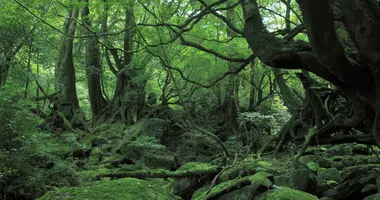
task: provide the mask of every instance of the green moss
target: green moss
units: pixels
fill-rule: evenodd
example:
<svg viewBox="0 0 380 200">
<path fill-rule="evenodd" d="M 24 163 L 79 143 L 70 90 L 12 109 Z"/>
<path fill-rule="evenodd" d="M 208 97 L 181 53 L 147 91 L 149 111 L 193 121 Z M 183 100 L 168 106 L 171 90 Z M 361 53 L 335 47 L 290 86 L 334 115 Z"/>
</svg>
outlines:
<svg viewBox="0 0 380 200">
<path fill-rule="evenodd" d="M 323 186 L 328 181 L 334 181 L 339 182 L 341 179 L 340 172 L 335 168 L 321 168 L 318 170 L 317 177 L 317 183 L 319 186 Z"/>
<path fill-rule="evenodd" d="M 252 186 L 250 192 L 253 193 L 261 186 L 268 188 L 272 185 L 272 182 L 267 178 L 273 175 L 263 172 L 259 172 L 254 175 L 244 177 L 240 179 L 227 181 L 217 185 L 211 189 L 211 190 L 207 196 L 209 198 L 217 196 L 224 193 L 222 192 L 232 190 L 232 188 L 239 188 L 248 185 Z M 207 190 L 203 189 L 200 190 L 200 191 L 195 194 L 193 199 L 203 199 L 206 195 Z"/>
<path fill-rule="evenodd" d="M 285 187 L 281 187 L 280 189 L 270 190 L 266 192 L 261 196 L 259 200 L 318 200 L 318 198 L 312 195 L 301 191 L 295 190 Z"/>
<path fill-rule="evenodd" d="M 188 171 L 186 172 L 201 171 L 207 171 L 208 169 L 213 170 L 211 169 L 215 169 L 215 166 L 204 163 L 196 162 L 189 162 L 180 167 L 176 172 L 180 173 L 183 172 Z"/>
<path fill-rule="evenodd" d="M 376 194 L 369 196 L 366 197 L 362 200 L 376 200 L 380 199 L 380 193 L 377 194 Z"/>
<path fill-rule="evenodd" d="M 275 183 L 276 185 L 288 187 L 293 189 L 302 190 L 306 190 L 309 185 L 313 180 L 313 174 L 310 170 L 306 169 L 298 169 L 300 170 L 295 170 L 285 174 L 280 175 L 275 177 Z"/>
<path fill-rule="evenodd" d="M 116 171 L 110 169 L 104 168 L 97 168 L 99 169 L 90 170 L 86 170 L 78 172 L 77 172 L 79 176 L 81 181 L 94 181 L 99 174 L 112 173 Z"/>
<path fill-rule="evenodd" d="M 175 196 L 159 186 L 158 186 L 151 182 L 137 179 L 133 178 L 126 178 L 124 179 L 112 180 L 110 181 L 96 182 L 92 185 L 80 187 L 71 187 L 61 188 L 55 191 L 51 191 L 47 193 L 42 197 L 38 200 L 63 200 L 67 199 L 96 200 L 126 200 L 130 199 L 137 200 L 142 199 L 171 200 L 175 200 L 180 199 Z"/>
<path fill-rule="evenodd" d="M 344 156 L 351 155 L 352 151 L 351 153 L 351 147 L 350 149 L 349 145 L 345 144 L 340 144 L 342 145 L 335 145 L 331 147 L 326 150 L 326 154 L 331 155 L 337 155 Z"/>
<path fill-rule="evenodd" d="M 308 166 L 308 168 L 315 172 L 320 168 L 320 166 L 317 161 L 318 160 L 317 156 L 313 155 L 308 155 L 300 157 L 299 161 L 304 164 Z"/>
</svg>

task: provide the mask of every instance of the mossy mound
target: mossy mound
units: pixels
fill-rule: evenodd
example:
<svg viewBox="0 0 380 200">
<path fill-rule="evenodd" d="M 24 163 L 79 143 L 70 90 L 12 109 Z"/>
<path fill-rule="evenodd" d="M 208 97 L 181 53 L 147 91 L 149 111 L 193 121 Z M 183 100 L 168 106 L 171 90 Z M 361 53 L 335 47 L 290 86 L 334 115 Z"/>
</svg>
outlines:
<svg viewBox="0 0 380 200">
<path fill-rule="evenodd" d="M 125 200 L 129 199 L 134 200 L 145 199 L 168 200 L 176 200 L 180 199 L 163 188 L 149 181 L 142 180 L 133 178 L 123 178 L 125 179 L 112 180 L 110 181 L 96 182 L 88 186 L 78 187 L 71 187 L 61 188 L 55 191 L 48 192 L 37 200 L 53 200 L 76 199 L 80 199 L 103 200 L 105 199 L 110 200 Z"/>
<path fill-rule="evenodd" d="M 224 195 L 228 195 L 227 199 L 237 199 L 237 196 L 243 196 L 248 197 L 242 199 L 250 199 L 254 197 L 258 193 L 265 191 L 271 187 L 273 183 L 273 176 L 265 172 L 258 172 L 258 173 L 235 180 L 232 180 L 221 183 L 210 189 L 207 189 L 207 187 L 202 188 L 195 192 L 192 199 L 196 200 L 209 199 L 215 199 Z M 245 190 L 246 193 L 242 194 L 243 191 L 239 189 L 244 187 L 249 186 L 250 190 Z M 240 192 L 233 193 L 233 191 L 240 191 Z M 221 197 L 225 199 L 227 197 Z"/>
<path fill-rule="evenodd" d="M 259 200 L 318 200 L 318 198 L 308 193 L 303 192 L 301 191 L 295 190 L 285 187 L 280 187 L 282 188 L 271 190 L 269 190 L 260 196 Z"/>
</svg>

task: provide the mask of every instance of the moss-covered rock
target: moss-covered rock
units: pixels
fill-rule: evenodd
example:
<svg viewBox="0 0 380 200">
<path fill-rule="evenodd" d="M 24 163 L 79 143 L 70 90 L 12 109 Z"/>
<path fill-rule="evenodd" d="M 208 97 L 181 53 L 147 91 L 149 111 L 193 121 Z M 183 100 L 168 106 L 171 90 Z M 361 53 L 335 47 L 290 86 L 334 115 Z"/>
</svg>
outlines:
<svg viewBox="0 0 380 200">
<path fill-rule="evenodd" d="M 343 144 L 339 145 L 335 145 L 331 147 L 326 150 L 326 154 L 331 155 L 338 155 L 342 156 L 351 155 L 352 153 L 350 146 L 346 144 Z"/>
<path fill-rule="evenodd" d="M 215 199 L 219 198 L 226 199 L 238 199 L 242 196 L 244 198 L 240 200 L 248 199 L 246 200 L 251 199 L 256 196 L 256 193 L 263 193 L 273 185 L 273 175 L 265 172 L 259 172 L 253 175 L 244 177 L 239 179 L 227 181 L 219 184 L 210 189 L 208 187 L 199 189 L 193 196 L 192 199 L 196 200 L 207 199 Z M 244 188 L 247 186 L 249 189 Z"/>
<path fill-rule="evenodd" d="M 168 186 L 171 192 L 186 199 L 191 197 L 191 196 L 195 189 L 197 189 L 202 186 L 199 177 L 187 177 L 185 178 L 174 179 Z M 198 172 L 205 171 L 214 170 L 215 168 L 216 167 L 205 163 L 190 162 L 180 167 L 175 173 L 179 174 L 180 173 Z"/>
<path fill-rule="evenodd" d="M 129 127 L 124 131 L 127 136 L 129 137 L 133 137 L 148 136 L 157 139 L 161 139 L 164 135 L 166 129 L 169 125 L 169 123 L 165 120 L 158 118 L 150 118 L 145 120 L 144 120 L 134 125 Z"/>
<path fill-rule="evenodd" d="M 368 146 L 363 144 L 355 144 L 357 145 L 353 146 L 352 152 L 355 154 L 359 154 L 368 155 L 370 154 L 370 151 Z"/>
<path fill-rule="evenodd" d="M 317 179 L 317 185 L 320 186 L 326 186 L 328 181 L 332 181 L 339 182 L 341 179 L 340 172 L 335 168 L 319 168 L 316 179 Z"/>
<path fill-rule="evenodd" d="M 330 168 L 333 162 L 330 158 L 323 157 L 319 157 L 317 163 L 318 161 L 319 166 L 325 168 Z"/>
<path fill-rule="evenodd" d="M 365 197 L 363 200 L 379 200 L 380 198 L 380 193 L 375 194 L 370 196 Z"/>
<path fill-rule="evenodd" d="M 285 187 L 282 187 L 278 189 L 269 190 L 260 196 L 259 200 L 318 200 L 318 198 L 308 193 L 307 193 L 289 188 Z"/>
<path fill-rule="evenodd" d="M 220 176 L 218 183 L 221 182 L 230 180 L 254 174 L 258 172 L 266 172 L 274 175 L 281 174 L 278 170 L 282 170 L 281 168 L 277 168 L 275 164 L 269 161 L 263 160 L 249 160 L 236 164 L 234 167 L 227 170 Z"/>
<path fill-rule="evenodd" d="M 79 175 L 81 183 L 82 182 L 95 181 L 97 176 L 100 174 L 116 172 L 114 170 L 105 168 L 97 168 L 99 169 L 89 170 L 85 170 L 77 172 L 78 176 Z"/>
<path fill-rule="evenodd" d="M 310 169 L 315 172 L 320 168 L 320 166 L 318 162 L 317 163 L 318 157 L 314 155 L 305 155 L 307 156 L 303 156 L 299 158 L 299 161 L 304 164 Z"/>
<path fill-rule="evenodd" d="M 274 181 L 276 185 L 283 186 L 298 190 L 305 191 L 309 188 L 313 181 L 311 178 L 310 170 L 304 169 L 300 169 L 284 174 L 275 177 Z"/>
<path fill-rule="evenodd" d="M 108 181 L 96 182 L 92 184 L 87 186 L 77 187 L 71 187 L 61 188 L 57 190 L 48 192 L 38 200 L 41 200 L 82 199 L 101 200 L 125 200 L 129 199 L 134 200 L 145 199 L 168 200 L 178 200 L 179 198 L 165 190 L 164 188 L 149 181 L 142 180 L 133 178 L 126 178 L 122 179 Z"/>
</svg>

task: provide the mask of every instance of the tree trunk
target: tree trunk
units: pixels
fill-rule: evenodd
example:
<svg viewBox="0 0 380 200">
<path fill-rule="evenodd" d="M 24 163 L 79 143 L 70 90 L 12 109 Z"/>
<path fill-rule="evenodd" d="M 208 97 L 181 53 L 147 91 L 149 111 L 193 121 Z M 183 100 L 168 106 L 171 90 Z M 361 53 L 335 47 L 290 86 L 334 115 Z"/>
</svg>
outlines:
<svg viewBox="0 0 380 200">
<path fill-rule="evenodd" d="M 304 26 L 307 30 L 310 43 L 299 41 L 291 41 L 293 37 L 303 30 L 303 26 L 298 26 L 291 31 L 282 39 L 278 38 L 273 34 L 267 31 L 263 23 L 256 0 L 239 0 L 243 9 L 245 22 L 244 29 L 244 35 L 250 47 L 257 55 L 262 62 L 274 68 L 307 70 L 323 78 L 336 86 L 339 90 L 328 91 L 327 96 L 336 98 L 328 94 L 335 93 L 346 99 L 348 103 L 336 102 L 346 111 L 342 113 L 331 113 L 328 109 L 328 98 L 326 101 L 326 92 L 316 93 L 311 90 L 306 92 L 309 96 L 321 96 L 310 100 L 314 104 L 313 111 L 317 119 L 311 120 L 316 125 L 305 140 L 303 150 L 311 143 L 317 144 L 341 142 L 357 142 L 380 145 L 379 133 L 380 105 L 380 85 L 378 69 L 380 65 L 380 42 L 378 33 L 380 32 L 380 11 L 374 1 L 348 0 L 337 0 L 333 2 L 326 0 L 312 0 L 296 1 L 300 6 L 304 20 Z M 335 29 L 335 21 L 338 17 L 342 21 L 348 34 L 359 53 L 355 55 L 347 55 Z M 373 136 L 371 140 L 366 134 L 371 123 Z M 353 128 L 362 132 L 358 134 L 349 131 Z M 349 134 L 333 135 L 340 131 L 346 132 Z M 324 119 L 323 113 L 327 113 L 328 118 Z M 306 118 L 313 117 L 311 113 Z M 323 102 L 324 108 L 320 107 Z M 305 124 L 306 127 L 312 124 Z"/>
<path fill-rule="evenodd" d="M 231 129 L 230 133 L 235 134 L 238 128 L 237 118 L 238 108 L 238 93 L 234 93 L 239 90 L 235 88 L 238 87 L 237 81 L 237 77 L 235 75 L 231 75 L 230 77 L 229 75 L 228 83 L 226 89 L 226 93 L 224 101 L 224 107 L 223 105 L 224 110 L 225 124 L 226 127 Z M 226 17 L 229 21 L 234 22 L 234 17 L 235 13 L 233 9 L 229 9 L 231 10 L 227 10 Z M 227 26 L 227 37 L 230 38 L 235 36 L 236 35 L 234 31 L 232 30 Z M 231 71 L 234 69 L 235 65 L 236 64 L 232 62 L 228 62 L 228 70 Z"/>
<path fill-rule="evenodd" d="M 134 26 L 133 13 L 133 5 L 130 5 L 125 11 L 125 29 L 129 31 L 124 32 L 123 56 L 121 57 L 115 50 L 109 50 L 115 62 L 116 68 L 112 66 L 109 55 L 106 55 L 108 63 L 112 71 L 117 72 L 117 82 L 112 101 L 107 106 L 101 114 L 100 121 L 109 120 L 107 121 L 113 122 L 120 121 L 128 124 L 132 124 L 142 117 L 145 103 L 145 81 L 139 81 L 133 80 L 140 75 L 141 70 L 132 63 L 133 55 L 132 50 L 133 42 L 132 40 L 135 34 L 135 30 L 129 28 Z M 107 31 L 106 20 L 103 20 L 103 30 Z M 107 6 L 104 10 L 108 10 Z"/>
<path fill-rule="evenodd" d="M 99 44 L 98 40 L 95 36 L 87 38 L 87 45 L 86 66 L 86 70 L 89 96 L 93 120 L 95 120 L 100 112 L 104 109 L 107 104 L 107 102 L 103 96 L 101 86 L 101 80 L 100 82 L 101 74 L 101 68 L 100 57 Z M 85 0 L 87 4 L 83 10 L 84 24 L 89 28 L 93 27 L 91 21 L 89 17 L 90 9 L 89 10 L 88 0 Z M 84 31 L 86 35 L 90 35 L 93 33 L 87 29 Z"/>
<path fill-rule="evenodd" d="M 67 120 L 63 119 L 58 119 L 54 122 L 56 127 L 67 129 L 71 126 L 72 127 L 79 127 L 87 129 L 84 120 L 84 115 L 80 111 L 78 99 L 76 89 L 76 81 L 74 64 L 73 59 L 73 45 L 74 39 L 68 36 L 67 35 L 74 36 L 76 31 L 76 27 L 77 23 L 76 20 L 78 17 L 79 9 L 75 7 L 73 8 L 69 8 L 66 19 L 64 24 L 63 31 L 66 35 L 62 35 L 60 50 L 58 61 L 56 65 L 55 71 L 56 83 L 55 87 L 58 92 L 58 98 L 54 109 L 60 117 L 56 118 L 62 118 L 63 115 Z M 71 122 L 68 124 L 64 121 Z"/>
<path fill-rule="evenodd" d="M 282 71 L 280 69 L 272 68 L 273 74 L 274 72 L 276 82 L 278 87 L 279 87 L 280 93 L 285 105 L 288 109 L 289 111 L 292 115 L 298 112 L 300 109 L 302 105 L 302 103 L 301 101 L 289 86 L 284 79 Z"/>
</svg>

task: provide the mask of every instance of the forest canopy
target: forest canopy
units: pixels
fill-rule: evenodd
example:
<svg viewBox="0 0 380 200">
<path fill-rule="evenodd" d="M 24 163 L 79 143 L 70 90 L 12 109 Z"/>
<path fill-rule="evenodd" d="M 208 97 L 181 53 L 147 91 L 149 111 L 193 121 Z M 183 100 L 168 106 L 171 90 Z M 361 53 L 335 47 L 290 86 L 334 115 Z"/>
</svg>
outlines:
<svg viewBox="0 0 380 200">
<path fill-rule="evenodd" d="M 159 180 L 170 178 L 189 181 L 188 186 L 179 191 L 167 191 L 163 188 L 145 195 L 152 195 L 156 192 L 164 200 L 168 194 L 171 198 L 194 199 L 217 199 L 241 187 L 250 185 L 257 192 L 246 197 L 264 199 L 271 195 L 291 195 L 293 189 L 332 199 L 363 198 L 376 193 L 376 188 L 362 187 L 348 194 L 346 184 L 357 185 L 356 177 L 326 180 L 324 185 L 317 184 L 318 189 L 291 187 L 278 193 L 276 177 L 284 172 L 266 170 L 264 174 L 254 170 L 229 186 L 225 183 L 232 180 L 222 176 L 226 171 L 247 165 L 247 157 L 262 163 L 263 156 L 277 157 L 284 154 L 296 162 L 301 162 L 313 173 L 319 174 L 319 167 L 344 171 L 345 167 L 324 166 L 316 161 L 305 161 L 305 157 L 312 153 L 324 155 L 331 147 L 339 150 L 334 156 L 346 156 L 344 149 L 354 152 L 359 148 L 366 152 L 368 157 L 377 155 L 380 145 L 380 42 L 380 8 L 377 0 L 238 0 L 11 0 L 0 2 L 0 72 L 0 149 L 0 199 L 32 199 L 42 196 L 46 191 L 67 186 L 83 186 L 89 183 L 106 188 L 107 183 L 93 183 L 93 179 L 124 178 L 122 183 L 129 187 L 136 181 L 144 179 L 144 184 L 150 185 L 148 178 Z M 369 179 L 364 183 L 375 185 L 379 169 L 365 170 Z M 336 185 L 333 189 L 326 182 L 332 180 Z M 298 197 L 314 199 L 301 192 Z M 195 177 L 202 181 L 197 184 L 190 180 Z M 166 170 L 147 173 L 142 170 Z M 81 173 L 81 180 L 75 179 L 76 173 Z M 121 195 L 118 199 L 135 198 Z M 221 177 L 224 185 L 216 180 Z M 181 171 L 185 165 L 190 169 Z M 27 168 L 19 163 L 28 163 Z"/>
</svg>

